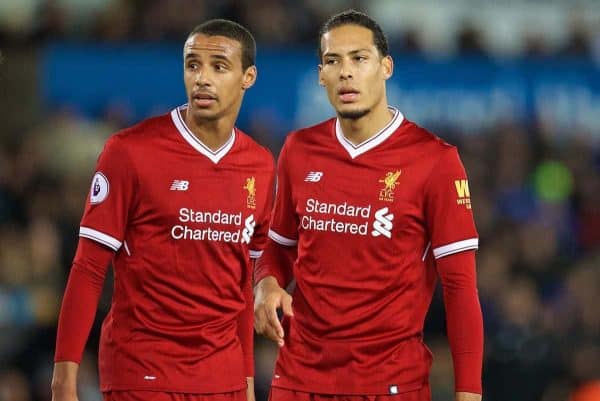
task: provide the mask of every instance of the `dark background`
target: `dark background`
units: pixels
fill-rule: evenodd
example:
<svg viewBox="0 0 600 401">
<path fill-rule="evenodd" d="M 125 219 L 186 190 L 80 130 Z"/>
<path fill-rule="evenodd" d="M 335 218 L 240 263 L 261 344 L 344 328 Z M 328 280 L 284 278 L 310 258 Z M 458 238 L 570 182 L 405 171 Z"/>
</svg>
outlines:
<svg viewBox="0 0 600 401">
<path fill-rule="evenodd" d="M 257 85 L 247 93 L 238 125 L 277 153 L 288 130 L 333 116 L 323 90 L 317 86 L 316 31 L 329 14 L 351 7 L 366 11 L 379 20 L 388 34 L 396 71 L 388 86 L 389 101 L 410 118 L 458 146 L 469 175 L 474 212 L 481 239 L 478 255 L 478 284 L 485 322 L 484 400 L 492 401 L 565 401 L 579 388 L 600 378 L 600 73 L 600 3 L 596 1 L 474 0 L 374 1 L 196 0 L 0 0 L 0 120 L 0 401 L 50 401 L 50 383 L 57 314 L 77 239 L 78 226 L 97 155 L 108 135 L 145 117 L 166 111 L 186 101 L 182 82 L 181 47 L 190 29 L 211 17 L 228 17 L 249 26 L 259 42 Z M 434 401 L 453 400 L 453 372 L 445 332 L 443 305 L 438 291 L 428 317 L 425 338 L 436 357 L 431 377 Z M 110 279 L 80 371 L 80 401 L 98 401 L 96 358 L 99 326 L 109 306 Z M 276 349 L 264 340 L 256 338 L 257 400 L 265 401 Z M 571 400 L 600 401 L 599 393 L 588 393 Z"/>
</svg>

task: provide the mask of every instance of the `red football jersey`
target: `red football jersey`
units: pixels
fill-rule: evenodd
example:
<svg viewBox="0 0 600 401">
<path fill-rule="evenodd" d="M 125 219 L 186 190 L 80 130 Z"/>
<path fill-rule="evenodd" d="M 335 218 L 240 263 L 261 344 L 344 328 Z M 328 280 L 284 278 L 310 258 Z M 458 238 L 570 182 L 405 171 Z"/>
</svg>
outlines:
<svg viewBox="0 0 600 401">
<path fill-rule="evenodd" d="M 80 236 L 92 239 L 117 251 L 114 257 L 114 292 L 110 311 L 102 326 L 99 357 L 101 390 L 153 390 L 200 393 L 227 392 L 246 388 L 243 353 L 238 334 L 237 318 L 251 299 L 244 299 L 243 288 L 253 274 L 250 258 L 258 257 L 266 241 L 273 194 L 274 162 L 271 154 L 238 129 L 234 129 L 229 140 L 217 151 L 210 150 L 188 130 L 178 107 L 169 114 L 147 120 L 110 138 L 99 158 L 80 228 Z"/>
<path fill-rule="evenodd" d="M 278 187 L 269 237 L 282 245 L 298 247 L 298 257 L 293 268 L 296 283 L 293 295 L 294 318 L 285 319 L 286 342 L 279 352 L 272 386 L 308 392 L 340 394 L 394 394 L 417 389 L 427 382 L 432 356 L 421 340 L 424 320 L 431 301 L 436 279 L 434 259 L 478 247 L 478 237 L 472 215 L 467 177 L 456 149 L 404 118 L 399 111 L 392 109 L 394 116 L 388 125 L 374 136 L 360 145 L 354 145 L 345 138 L 336 119 L 290 134 L 282 150 L 278 168 Z"/>
</svg>

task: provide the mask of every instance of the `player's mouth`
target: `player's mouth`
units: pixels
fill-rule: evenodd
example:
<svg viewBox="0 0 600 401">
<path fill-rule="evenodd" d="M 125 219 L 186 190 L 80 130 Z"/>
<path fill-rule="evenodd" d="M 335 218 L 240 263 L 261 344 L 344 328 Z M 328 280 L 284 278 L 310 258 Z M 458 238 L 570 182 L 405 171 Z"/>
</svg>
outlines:
<svg viewBox="0 0 600 401">
<path fill-rule="evenodd" d="M 192 100 L 193 104 L 197 107 L 203 108 L 208 107 L 215 103 L 217 100 L 217 96 L 211 93 L 207 92 L 193 92 L 192 95 Z"/>
<path fill-rule="evenodd" d="M 359 91 L 353 88 L 342 88 L 338 90 L 338 94 L 339 98 L 342 102 L 343 103 L 351 103 L 357 100 L 358 97 L 360 93 Z"/>
</svg>

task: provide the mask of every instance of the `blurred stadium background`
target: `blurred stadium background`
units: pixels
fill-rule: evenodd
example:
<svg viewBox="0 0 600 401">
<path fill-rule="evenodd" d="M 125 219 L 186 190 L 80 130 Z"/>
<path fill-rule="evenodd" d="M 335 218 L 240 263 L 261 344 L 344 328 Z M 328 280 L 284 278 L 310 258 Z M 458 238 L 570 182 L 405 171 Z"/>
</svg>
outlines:
<svg viewBox="0 0 600 401">
<path fill-rule="evenodd" d="M 227 17 L 247 25 L 258 39 L 258 84 L 247 93 L 238 125 L 277 153 L 288 130 L 332 116 L 324 91 L 317 84 L 316 31 L 329 14 L 351 7 L 367 12 L 380 21 L 389 37 L 396 71 L 388 87 L 389 99 L 408 117 L 458 146 L 469 174 L 481 249 L 478 254 L 478 280 L 485 321 L 484 401 L 600 401 L 600 172 L 600 0 L 373 0 L 369 1 L 269 0 L 0 0 L 0 105 L 1 112 L 0 146 L 0 401 L 50 401 L 50 384 L 57 314 L 76 243 L 78 225 L 96 158 L 106 138 L 116 130 L 185 102 L 180 48 L 191 27 L 211 17 Z M 443 305 L 438 291 L 428 318 L 425 337 L 436 357 L 431 377 L 434 401 L 453 400 L 452 364 L 445 336 Z M 96 357 L 99 325 L 108 308 L 111 287 L 109 279 L 80 373 L 80 400 L 98 401 Z M 257 400 L 265 401 L 276 349 L 257 338 Z"/>
</svg>

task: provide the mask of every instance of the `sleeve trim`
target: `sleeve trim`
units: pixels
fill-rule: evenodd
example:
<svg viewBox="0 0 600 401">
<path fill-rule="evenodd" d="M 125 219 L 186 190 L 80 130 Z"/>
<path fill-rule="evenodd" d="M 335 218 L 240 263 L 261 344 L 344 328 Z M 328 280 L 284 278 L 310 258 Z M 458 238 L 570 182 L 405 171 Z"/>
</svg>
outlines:
<svg viewBox="0 0 600 401">
<path fill-rule="evenodd" d="M 270 229 L 268 234 L 269 238 L 281 245 L 288 246 L 294 246 L 296 245 L 298 241 L 296 240 L 287 238 L 281 235 Z"/>
<path fill-rule="evenodd" d="M 425 261 L 427 254 L 431 246 L 431 242 L 428 242 L 427 246 L 426 247 L 422 256 L 422 261 Z"/>
<path fill-rule="evenodd" d="M 467 250 L 478 249 L 478 238 L 473 238 L 459 241 L 442 246 L 433 249 L 434 258 L 438 259 L 442 257 L 457 253 L 462 252 Z"/>
<path fill-rule="evenodd" d="M 257 259 L 255 258 L 260 258 L 263 253 L 263 252 L 261 249 L 260 251 L 254 250 L 249 250 L 249 254 L 250 258 Z"/>
<path fill-rule="evenodd" d="M 118 251 L 122 243 L 113 237 L 96 230 L 86 227 L 82 226 L 80 227 L 79 236 L 84 237 L 95 241 L 106 246 L 107 246 L 115 251 Z"/>
</svg>

